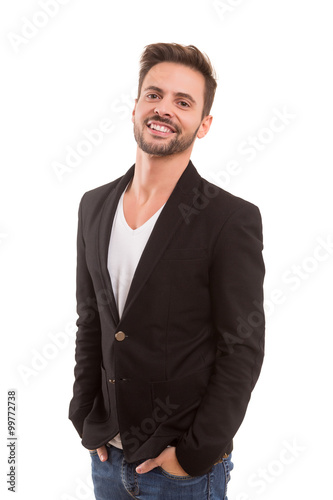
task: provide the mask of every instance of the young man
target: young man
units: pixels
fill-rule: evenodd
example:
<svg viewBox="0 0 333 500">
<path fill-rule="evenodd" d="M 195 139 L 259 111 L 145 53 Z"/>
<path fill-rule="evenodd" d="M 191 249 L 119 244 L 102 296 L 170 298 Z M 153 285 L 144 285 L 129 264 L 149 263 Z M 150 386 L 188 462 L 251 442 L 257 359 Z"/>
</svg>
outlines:
<svg viewBox="0 0 333 500">
<path fill-rule="evenodd" d="M 136 162 L 125 174 L 112 182 L 85 193 L 80 203 L 77 248 L 77 331 L 74 394 L 70 404 L 69 415 L 92 459 L 92 473 L 96 500 L 137 498 L 144 499 L 224 499 L 233 464 L 231 458 L 234 437 L 244 417 L 251 393 L 259 376 L 264 354 L 264 340 L 262 232 L 260 212 L 256 206 L 223 190 L 200 176 L 190 159 L 195 140 L 206 135 L 212 123 L 210 112 L 216 88 L 216 80 L 209 59 L 193 46 L 160 43 L 147 46 L 142 54 L 138 93 L 132 116 L 137 147 Z"/>
</svg>

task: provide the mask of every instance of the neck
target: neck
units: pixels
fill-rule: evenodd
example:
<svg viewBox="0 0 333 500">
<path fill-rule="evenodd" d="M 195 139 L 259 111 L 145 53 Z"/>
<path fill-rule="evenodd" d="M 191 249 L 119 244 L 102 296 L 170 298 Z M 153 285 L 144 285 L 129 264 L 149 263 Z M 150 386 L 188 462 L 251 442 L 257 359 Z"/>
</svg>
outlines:
<svg viewBox="0 0 333 500">
<path fill-rule="evenodd" d="M 136 199 L 138 203 L 142 204 L 157 198 L 167 198 L 173 190 L 179 178 L 187 166 L 190 159 L 192 148 L 189 149 L 177 155 L 161 157 L 149 155 L 137 147 L 137 151 L 134 176 L 127 190 Z"/>
</svg>

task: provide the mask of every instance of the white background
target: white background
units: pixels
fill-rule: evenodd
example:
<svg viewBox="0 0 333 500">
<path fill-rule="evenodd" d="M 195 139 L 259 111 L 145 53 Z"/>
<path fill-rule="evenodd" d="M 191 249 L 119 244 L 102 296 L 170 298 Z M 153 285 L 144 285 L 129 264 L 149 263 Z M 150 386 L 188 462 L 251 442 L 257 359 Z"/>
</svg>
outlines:
<svg viewBox="0 0 333 500">
<path fill-rule="evenodd" d="M 195 145 L 192 160 L 201 175 L 221 187 L 258 205 L 263 217 L 266 272 L 265 288 L 267 321 L 266 354 L 263 368 L 243 423 L 234 440 L 234 468 L 228 492 L 229 500 L 319 499 L 331 496 L 332 414 L 332 316 L 329 312 L 332 305 L 333 234 L 332 221 L 332 30 L 331 1 L 205 0 L 171 0 L 167 2 L 86 0 L 63 1 L 55 15 L 40 14 L 46 1 L 2 1 L 1 6 L 1 198 L 0 231 L 2 329 L 0 446 L 2 498 L 45 500 L 93 500 L 89 456 L 67 416 L 73 381 L 74 350 L 76 239 L 78 203 L 84 192 L 122 176 L 134 162 L 136 148 L 130 118 L 136 90 L 139 58 L 145 45 L 159 41 L 193 44 L 209 55 L 218 75 L 218 88 L 212 112 L 214 119 L 210 133 Z M 7 492 L 7 389 L 17 389 L 17 494 Z M 111 120 L 113 128 L 78 164 L 59 176 L 54 167 L 56 161 L 65 165 L 67 152 L 85 138 L 84 132 L 97 128 L 103 119 Z M 279 132 L 267 131 L 276 112 L 286 115 Z M 261 149 L 244 155 L 245 142 L 256 139 Z M 237 161 L 237 171 L 228 175 L 230 161 Z"/>
</svg>

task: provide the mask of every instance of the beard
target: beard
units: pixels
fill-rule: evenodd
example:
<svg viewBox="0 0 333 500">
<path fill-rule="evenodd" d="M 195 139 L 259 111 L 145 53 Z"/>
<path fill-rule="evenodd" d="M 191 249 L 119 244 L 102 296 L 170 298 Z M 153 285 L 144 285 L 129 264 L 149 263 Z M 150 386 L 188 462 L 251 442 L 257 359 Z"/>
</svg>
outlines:
<svg viewBox="0 0 333 500">
<path fill-rule="evenodd" d="M 174 137 L 172 136 L 166 139 L 162 139 L 167 142 L 164 144 L 153 144 L 154 138 L 153 136 L 151 142 L 147 142 L 144 138 L 144 130 L 149 120 L 150 119 L 146 119 L 141 130 L 138 125 L 134 122 L 134 136 L 138 146 L 146 153 L 155 156 L 168 156 L 183 152 L 191 146 L 195 140 L 196 136 L 201 124 L 200 124 L 193 134 L 188 134 L 181 138 L 178 137 L 179 133 L 177 130 L 173 133 Z M 156 121 L 160 122 L 161 124 L 165 123 L 167 126 L 167 121 L 155 120 Z"/>
</svg>

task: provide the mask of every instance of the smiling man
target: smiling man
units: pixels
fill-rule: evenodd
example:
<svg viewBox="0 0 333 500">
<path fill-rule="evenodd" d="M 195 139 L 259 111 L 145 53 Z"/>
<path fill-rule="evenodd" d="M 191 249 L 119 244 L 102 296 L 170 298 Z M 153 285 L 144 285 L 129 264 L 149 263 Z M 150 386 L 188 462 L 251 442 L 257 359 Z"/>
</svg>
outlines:
<svg viewBox="0 0 333 500">
<path fill-rule="evenodd" d="M 173 43 L 159 43 L 146 46 L 141 58 L 138 92 L 132 115 L 137 151 L 135 163 L 122 177 L 85 193 L 80 203 L 77 242 L 77 330 L 74 393 L 70 404 L 69 415 L 91 457 L 95 496 L 97 500 L 148 499 L 226 499 L 226 490 L 232 468 L 233 438 L 242 422 L 254 387 L 259 376 L 264 356 L 264 340 L 263 283 L 265 271 L 262 255 L 262 229 L 260 211 L 255 205 L 225 191 L 200 176 L 190 159 L 195 140 L 206 135 L 212 123 L 210 112 L 216 89 L 216 79 L 209 58 L 192 45 L 186 46 Z"/>
</svg>

